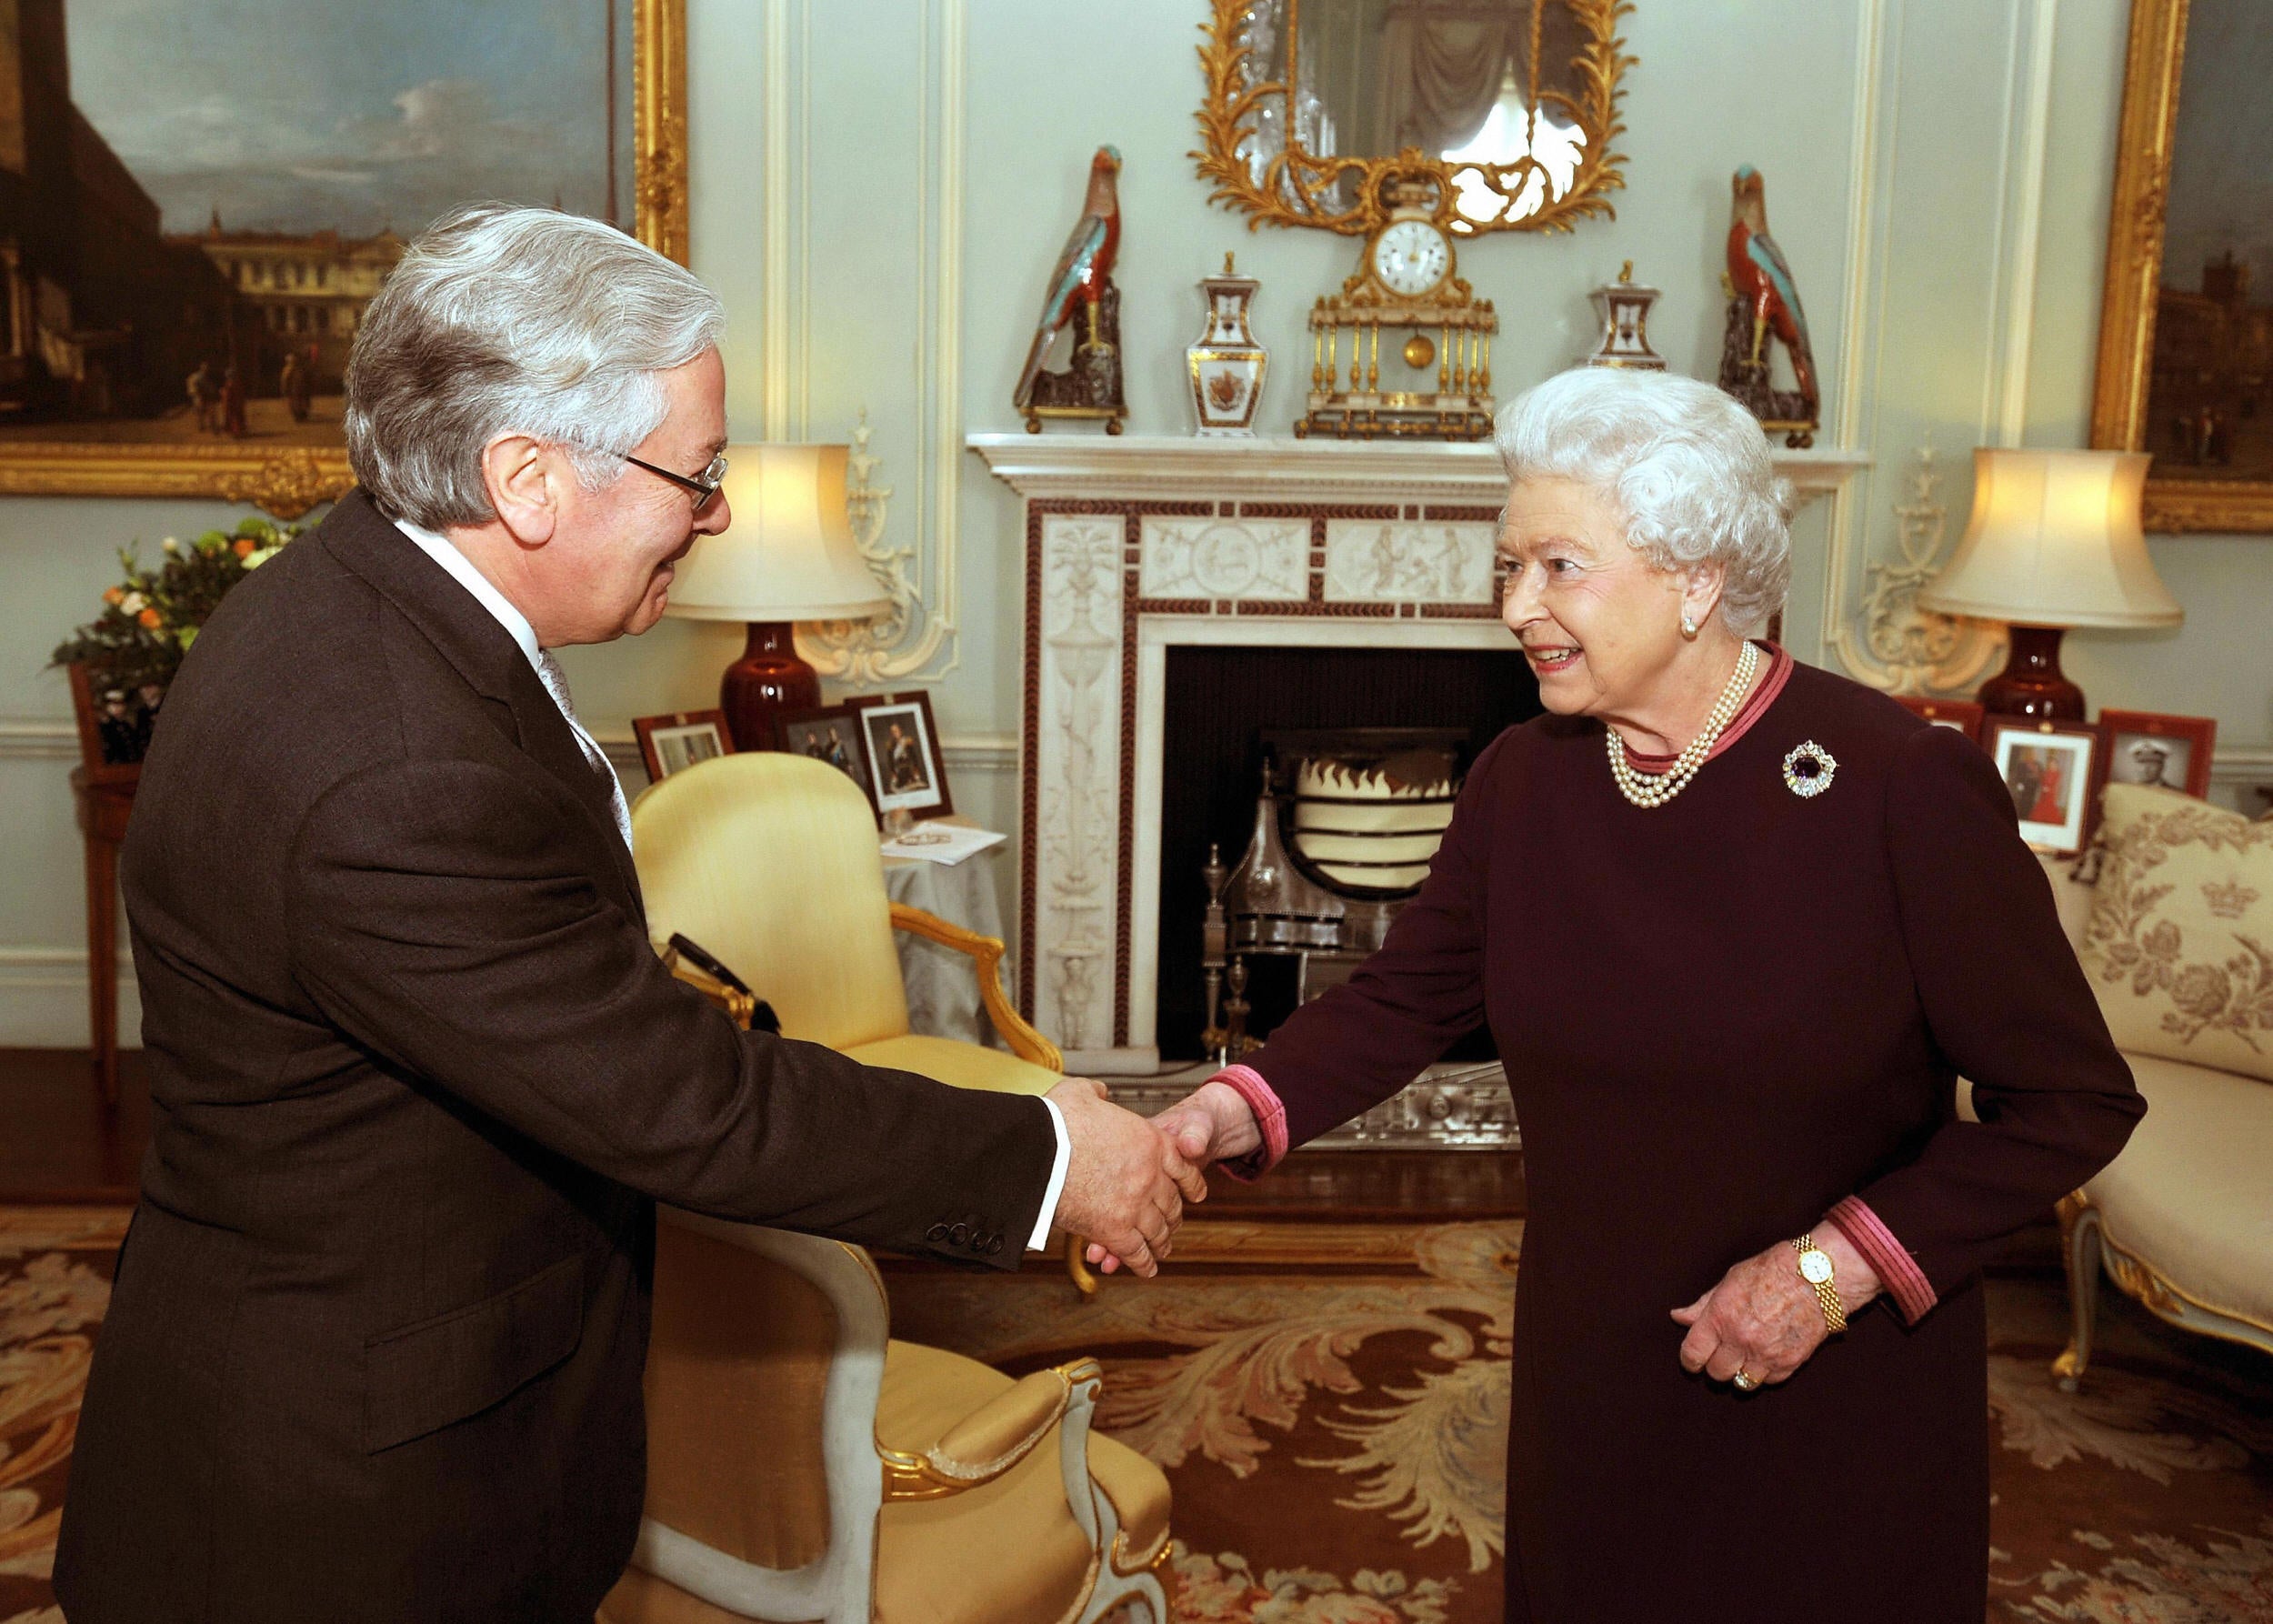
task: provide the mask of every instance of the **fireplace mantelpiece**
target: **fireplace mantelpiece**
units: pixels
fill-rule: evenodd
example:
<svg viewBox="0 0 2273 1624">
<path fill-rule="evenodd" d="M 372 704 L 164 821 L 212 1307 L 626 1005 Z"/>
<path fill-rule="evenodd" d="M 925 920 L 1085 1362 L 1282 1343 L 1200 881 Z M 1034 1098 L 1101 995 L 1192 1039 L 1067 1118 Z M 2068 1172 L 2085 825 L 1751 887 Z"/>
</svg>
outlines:
<svg viewBox="0 0 2273 1624">
<path fill-rule="evenodd" d="M 1025 616 L 1022 667 L 1019 1006 L 1066 1049 L 1069 1070 L 1125 1075 L 1159 1069 L 1154 1030 L 1166 650 L 1174 644 L 1331 647 L 1504 647 L 1493 542 L 1506 481 L 1491 445 L 986 433 L 966 441 L 1024 500 Z M 1802 502 L 1836 489 L 1868 458 L 1823 448 L 1774 453 Z"/>
</svg>

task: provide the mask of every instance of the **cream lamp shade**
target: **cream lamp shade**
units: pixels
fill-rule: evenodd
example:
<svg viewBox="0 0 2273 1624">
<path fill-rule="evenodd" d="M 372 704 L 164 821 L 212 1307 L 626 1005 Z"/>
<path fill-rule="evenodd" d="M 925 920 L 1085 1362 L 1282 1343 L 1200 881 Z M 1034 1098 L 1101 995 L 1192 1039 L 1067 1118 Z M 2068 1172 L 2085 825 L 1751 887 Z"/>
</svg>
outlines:
<svg viewBox="0 0 2273 1624">
<path fill-rule="evenodd" d="M 1917 597 L 1920 606 L 1938 612 L 2028 627 L 2114 628 L 2174 627 L 2183 623 L 2184 610 L 2158 578 L 2147 550 L 2141 522 L 2141 496 L 2150 458 L 2141 452 L 1980 448 L 1975 451 L 1975 494 L 1968 526 L 1949 565 Z"/>
<path fill-rule="evenodd" d="M 676 568 L 666 613 L 691 619 L 766 622 L 863 619 L 889 608 L 890 598 L 859 554 L 849 524 L 846 498 L 847 446 L 842 445 L 746 444 L 727 447 L 728 470 L 723 489 L 732 512 L 729 527 L 721 534 L 700 536 Z"/>
</svg>

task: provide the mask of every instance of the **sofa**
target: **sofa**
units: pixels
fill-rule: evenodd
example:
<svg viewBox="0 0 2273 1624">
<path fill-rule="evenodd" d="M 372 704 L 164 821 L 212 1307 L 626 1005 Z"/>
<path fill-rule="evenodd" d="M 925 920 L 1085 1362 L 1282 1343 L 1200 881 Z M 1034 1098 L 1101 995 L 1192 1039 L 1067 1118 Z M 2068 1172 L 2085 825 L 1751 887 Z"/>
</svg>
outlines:
<svg viewBox="0 0 2273 1624">
<path fill-rule="evenodd" d="M 2256 822 L 2165 790 L 2109 786 L 2099 838 L 2086 860 L 2044 859 L 2061 917 L 2149 1108 L 2117 1160 L 2058 1205 L 2073 1318 L 2072 1339 L 2054 1365 L 2059 1385 L 2074 1391 L 2090 1365 L 2098 1295 L 2103 1276 L 2169 1324 L 2273 1352 L 2273 823 Z"/>
</svg>

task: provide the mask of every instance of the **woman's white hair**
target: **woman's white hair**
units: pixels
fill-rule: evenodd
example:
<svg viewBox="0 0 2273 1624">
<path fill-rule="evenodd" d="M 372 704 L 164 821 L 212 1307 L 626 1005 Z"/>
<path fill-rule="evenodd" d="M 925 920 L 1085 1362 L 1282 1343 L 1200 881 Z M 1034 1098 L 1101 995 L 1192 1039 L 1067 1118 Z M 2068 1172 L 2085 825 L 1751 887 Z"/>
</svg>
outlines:
<svg viewBox="0 0 2273 1624">
<path fill-rule="evenodd" d="M 1758 635 L 1784 603 L 1789 584 L 1791 486 L 1777 476 L 1760 423 L 1732 397 L 1712 386 L 1671 373 L 1580 366 L 1556 376 L 1507 403 L 1496 420 L 1496 441 L 1511 483 L 1544 476 L 1571 479 L 1612 496 L 1626 520 L 1626 538 L 1656 567 L 1672 572 L 1718 562 L 1727 571 L 1719 612 L 1731 631 L 1743 637 Z"/>
<path fill-rule="evenodd" d="M 660 426 L 668 409 L 658 373 L 689 363 L 716 346 L 725 321 L 721 302 L 688 272 L 608 224 L 549 209 L 476 204 L 445 215 L 413 242 L 365 315 L 346 366 L 345 428 L 348 456 L 358 480 L 386 513 L 433 529 L 494 519 L 482 473 L 483 447 L 499 433 L 521 433 L 566 450 L 584 486 L 598 490 L 625 472 L 622 457 Z"/>
</svg>

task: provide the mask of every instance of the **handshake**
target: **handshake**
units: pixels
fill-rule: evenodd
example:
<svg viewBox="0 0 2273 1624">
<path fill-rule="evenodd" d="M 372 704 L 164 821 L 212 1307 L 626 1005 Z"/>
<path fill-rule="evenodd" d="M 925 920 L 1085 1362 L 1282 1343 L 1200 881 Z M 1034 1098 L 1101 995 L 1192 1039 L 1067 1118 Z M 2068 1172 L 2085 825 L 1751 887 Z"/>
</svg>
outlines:
<svg viewBox="0 0 2273 1624">
<path fill-rule="evenodd" d="M 1056 1228 L 1088 1238 L 1087 1261 L 1108 1274 L 1122 1267 L 1149 1278 L 1169 1256 L 1186 1202 L 1207 1198 L 1202 1171 L 1212 1161 L 1244 1155 L 1260 1145 L 1260 1133 L 1247 1102 L 1230 1086 L 1212 1080 L 1149 1121 L 1109 1102 L 1104 1084 L 1075 1077 L 1054 1088 L 1048 1096 L 1065 1119 L 1071 1152 L 1056 1210 Z"/>
</svg>

